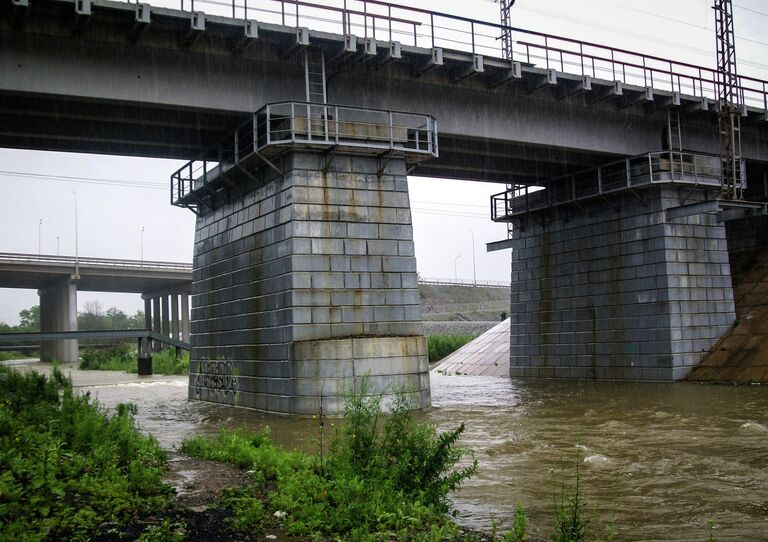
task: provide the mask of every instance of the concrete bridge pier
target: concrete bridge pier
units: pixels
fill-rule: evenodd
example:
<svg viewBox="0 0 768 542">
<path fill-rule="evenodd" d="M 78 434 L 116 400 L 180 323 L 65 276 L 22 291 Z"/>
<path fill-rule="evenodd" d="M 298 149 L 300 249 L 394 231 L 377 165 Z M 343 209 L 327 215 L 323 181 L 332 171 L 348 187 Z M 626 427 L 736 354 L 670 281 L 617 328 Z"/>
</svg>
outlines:
<svg viewBox="0 0 768 542">
<path fill-rule="evenodd" d="M 232 189 L 212 211 L 201 206 L 196 231 L 193 268 L 192 349 L 190 372 L 190 398 L 236 405 L 280 414 L 342 414 L 344 391 L 360 387 L 363 376 L 368 375 L 372 393 L 384 395 L 385 403 L 396 391 L 405 390 L 415 409 L 430 406 L 428 362 L 421 321 L 415 257 L 404 159 L 292 150 L 273 160 L 277 170 L 265 165 L 250 173 L 242 185 Z"/>
<path fill-rule="evenodd" d="M 716 214 L 694 214 L 692 204 L 716 197 L 715 193 L 671 186 L 658 187 L 585 202 L 581 209 L 564 207 L 547 215 L 531 216 L 515 230 L 512 245 L 512 282 L 510 375 L 516 377 L 578 378 L 670 381 L 684 378 L 736 319 L 725 229 Z"/>
<path fill-rule="evenodd" d="M 77 331 L 77 285 L 75 281 L 68 277 L 56 281 L 39 290 L 38 294 L 40 298 L 40 318 L 41 332 L 68 331 Z M 42 362 L 78 362 L 78 341 L 74 339 L 64 340 L 42 341 L 40 354 Z"/>
<path fill-rule="evenodd" d="M 163 335 L 185 342 L 190 342 L 190 323 L 189 300 L 190 292 L 188 288 L 178 288 L 167 291 L 148 293 L 143 294 L 145 319 L 145 327 Z M 163 348 L 157 341 L 153 341 L 152 350 L 157 352 Z"/>
</svg>

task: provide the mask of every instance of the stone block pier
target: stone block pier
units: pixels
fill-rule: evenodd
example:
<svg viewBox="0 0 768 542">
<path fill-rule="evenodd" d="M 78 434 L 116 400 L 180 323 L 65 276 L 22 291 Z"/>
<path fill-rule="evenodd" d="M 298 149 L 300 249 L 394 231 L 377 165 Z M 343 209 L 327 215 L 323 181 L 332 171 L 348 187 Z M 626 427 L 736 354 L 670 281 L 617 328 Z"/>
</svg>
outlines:
<svg viewBox="0 0 768 542">
<path fill-rule="evenodd" d="M 306 415 L 343 413 L 343 394 L 359 388 L 364 377 L 368 379 L 371 392 L 387 399 L 404 390 L 414 409 L 431 405 L 426 344 L 421 321 L 418 286 L 406 173 L 407 162 L 401 153 L 341 152 L 335 154 L 293 146 L 273 158 L 257 157 L 242 169 L 237 181 L 215 193 L 220 174 L 206 183 L 188 177 L 193 190 L 177 200 L 181 203 L 204 197 L 206 188 L 217 195 L 199 203 L 195 242 L 192 296 L 192 347 L 190 397 L 283 414 Z M 307 138 L 306 122 L 292 123 Z M 358 124 L 353 140 L 362 139 Z"/>
</svg>

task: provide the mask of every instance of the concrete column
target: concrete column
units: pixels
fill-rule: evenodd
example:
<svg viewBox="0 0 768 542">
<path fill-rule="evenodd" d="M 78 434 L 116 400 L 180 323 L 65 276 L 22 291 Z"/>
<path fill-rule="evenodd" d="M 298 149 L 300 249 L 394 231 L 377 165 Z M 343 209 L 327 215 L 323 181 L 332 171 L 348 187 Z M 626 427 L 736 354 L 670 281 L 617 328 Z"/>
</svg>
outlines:
<svg viewBox="0 0 768 542">
<path fill-rule="evenodd" d="M 47 286 L 39 291 L 40 301 L 41 332 L 62 331 L 77 331 L 77 287 L 75 282 L 65 278 Z M 41 361 L 48 362 L 56 361 L 61 362 L 78 362 L 78 340 L 67 340 L 45 341 L 41 342 Z"/>
<path fill-rule="evenodd" d="M 161 322 L 161 332 L 163 336 L 169 336 L 170 334 L 169 304 L 169 299 L 167 294 L 160 296 L 161 314 L 160 318 Z"/>
<path fill-rule="evenodd" d="M 151 331 L 152 327 L 152 304 L 151 299 L 147 298 L 144 301 L 144 308 L 145 328 Z"/>
<path fill-rule="evenodd" d="M 513 377 L 616 379 L 670 381 L 684 378 L 735 320 L 735 315 L 725 228 L 713 213 L 671 219 L 666 210 L 705 199 L 705 193 L 670 187 L 644 190 L 645 202 L 630 194 L 588 203 L 586 211 L 565 210 L 533 220 L 514 230 L 512 265 L 510 373 Z"/>
<path fill-rule="evenodd" d="M 279 413 L 311 415 L 321 410 L 330 415 L 342 414 L 342 392 L 352 386 L 358 386 L 366 374 L 374 393 L 384 395 L 386 403 L 395 391 L 406 390 L 415 409 L 430 406 L 428 360 L 421 320 L 405 162 L 397 158 L 390 159 L 382 175 L 376 175 L 381 164 L 376 158 L 336 155 L 327 173 L 323 173 L 324 156 L 308 152 L 293 152 L 282 159 L 283 176 L 263 167 L 243 191 L 231 194 L 232 201 L 198 218 L 196 229 L 193 290 L 190 397 Z"/>
<path fill-rule="evenodd" d="M 161 333 L 161 304 L 160 297 L 154 297 L 152 300 L 153 309 L 152 322 L 153 325 L 152 330 L 157 333 Z M 152 350 L 155 352 L 159 352 L 161 349 L 161 344 L 157 341 L 152 341 Z"/>
<path fill-rule="evenodd" d="M 171 337 L 175 340 L 179 340 L 179 293 L 171 293 Z"/>
<path fill-rule="evenodd" d="M 189 302 L 189 292 L 185 291 L 181 293 L 181 340 L 188 343 L 190 339 L 190 325 Z"/>
</svg>

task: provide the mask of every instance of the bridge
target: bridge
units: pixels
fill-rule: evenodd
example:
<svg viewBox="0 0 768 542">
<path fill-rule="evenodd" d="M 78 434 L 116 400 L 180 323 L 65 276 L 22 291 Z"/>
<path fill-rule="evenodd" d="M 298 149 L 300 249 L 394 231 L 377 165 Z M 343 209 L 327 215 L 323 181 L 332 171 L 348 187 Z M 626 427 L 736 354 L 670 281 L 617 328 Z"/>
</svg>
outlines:
<svg viewBox="0 0 768 542">
<path fill-rule="evenodd" d="M 716 201 L 720 176 L 716 69 L 543 33 L 374 0 L 316 3 L 297 0 L 180 3 L 179 9 L 105 0 L 49 1 L 6 0 L 0 40 L 0 145 L 18 148 L 182 158 L 190 161 L 171 175 L 171 202 L 197 213 L 192 294 L 190 397 L 287 414 L 338 413 L 341 389 L 367 372 L 377 392 L 388 394 L 393 386 L 409 388 L 415 408 L 429 405 L 429 380 L 421 326 L 406 175 L 500 182 L 509 187 L 494 200 L 494 218 L 514 225 L 502 246 L 513 246 L 510 371 L 513 376 L 671 380 L 682 378 L 735 319 L 724 219 L 763 213 L 762 204 L 734 205 Z M 768 88 L 763 80 L 740 77 L 741 184 L 752 202 L 765 199 L 768 170 Z"/>
<path fill-rule="evenodd" d="M 145 327 L 159 336 L 175 341 L 189 342 L 189 297 L 191 290 L 192 265 L 181 263 L 7 253 L 0 253 L 0 288 L 38 289 L 40 297 L 41 333 L 39 337 L 23 336 L 28 339 L 41 340 L 41 361 L 77 362 L 78 356 L 78 338 L 91 338 L 75 333 L 72 338 L 60 334 L 67 332 L 77 332 L 77 291 L 88 291 L 134 293 L 142 294 L 145 304 Z M 160 343 L 154 336 L 154 343 L 158 348 Z"/>
</svg>

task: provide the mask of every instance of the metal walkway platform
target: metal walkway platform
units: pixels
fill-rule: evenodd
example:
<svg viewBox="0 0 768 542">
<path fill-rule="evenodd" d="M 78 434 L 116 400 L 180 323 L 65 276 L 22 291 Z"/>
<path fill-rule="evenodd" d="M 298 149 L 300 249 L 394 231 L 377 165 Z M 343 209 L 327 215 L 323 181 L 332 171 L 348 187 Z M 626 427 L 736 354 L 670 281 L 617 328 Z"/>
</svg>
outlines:
<svg viewBox="0 0 768 542">
<path fill-rule="evenodd" d="M 272 160 L 288 149 L 311 149 L 328 152 L 353 154 L 357 153 L 374 154 L 385 157 L 403 157 L 409 165 L 439 156 L 436 120 L 429 115 L 304 102 L 282 102 L 267 105 L 255 113 L 206 157 L 189 162 L 171 175 L 171 204 L 196 211 L 201 206 L 213 208 L 217 199 L 224 199 L 226 189 L 240 179 L 251 177 L 258 168 L 268 166 L 282 173 Z"/>
</svg>

